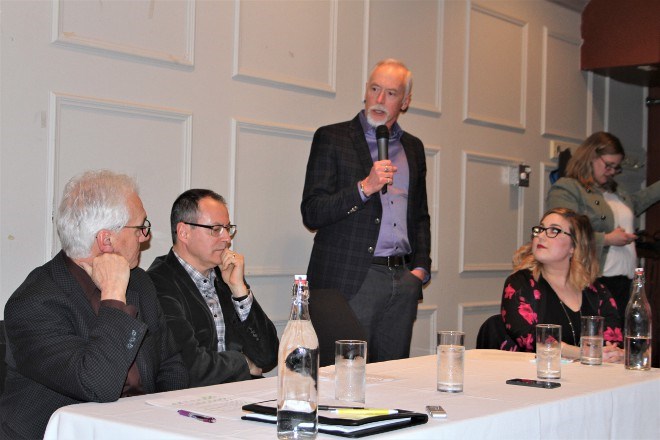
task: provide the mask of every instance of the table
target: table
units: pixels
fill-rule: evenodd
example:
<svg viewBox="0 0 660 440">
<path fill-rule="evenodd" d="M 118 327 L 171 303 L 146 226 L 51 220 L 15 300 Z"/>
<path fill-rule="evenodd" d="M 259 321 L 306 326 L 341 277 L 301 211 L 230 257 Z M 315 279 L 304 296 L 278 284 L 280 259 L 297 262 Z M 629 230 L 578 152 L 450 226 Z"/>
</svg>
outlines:
<svg viewBox="0 0 660 440">
<path fill-rule="evenodd" d="M 426 404 L 441 404 L 449 414 L 447 419 L 429 419 L 428 424 L 377 435 L 377 439 L 424 439 L 489 438 L 515 439 L 628 438 L 660 438 L 660 368 L 649 371 L 629 371 L 619 364 L 604 364 L 600 366 L 586 366 L 578 363 L 562 364 L 561 388 L 544 389 L 507 385 L 504 381 L 511 378 L 535 378 L 534 354 L 484 350 L 467 350 L 466 354 L 464 392 L 455 394 L 436 392 L 435 355 L 367 365 L 368 378 L 366 406 L 400 408 L 423 412 Z M 226 409 L 215 424 L 205 423 L 178 415 L 173 410 L 149 405 L 144 402 L 154 399 L 218 393 L 233 395 L 252 402 L 276 398 L 276 377 L 264 379 L 127 398 L 111 403 L 86 403 L 61 408 L 51 417 L 45 436 L 46 440 L 95 439 L 182 439 L 205 438 L 246 439 L 276 439 L 275 425 L 241 420 L 240 406 Z M 323 368 L 319 384 L 320 404 L 332 398 L 334 391 L 330 377 L 334 366 Z M 318 439 L 338 439 L 334 436 L 319 434 Z"/>
</svg>

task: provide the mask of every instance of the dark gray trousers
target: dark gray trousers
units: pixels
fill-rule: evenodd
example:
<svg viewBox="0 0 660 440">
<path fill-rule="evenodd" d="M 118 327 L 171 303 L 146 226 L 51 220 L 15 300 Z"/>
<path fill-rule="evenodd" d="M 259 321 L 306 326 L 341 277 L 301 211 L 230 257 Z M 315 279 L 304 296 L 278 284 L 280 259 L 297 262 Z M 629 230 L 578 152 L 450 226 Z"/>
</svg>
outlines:
<svg viewBox="0 0 660 440">
<path fill-rule="evenodd" d="M 364 282 L 358 292 L 349 300 L 349 304 L 368 335 L 368 344 L 367 348 L 369 362 L 378 362 L 409 357 L 413 325 L 417 314 L 418 301 L 421 296 L 422 282 L 410 272 L 406 266 L 390 267 L 372 264 L 369 270 Z"/>
</svg>

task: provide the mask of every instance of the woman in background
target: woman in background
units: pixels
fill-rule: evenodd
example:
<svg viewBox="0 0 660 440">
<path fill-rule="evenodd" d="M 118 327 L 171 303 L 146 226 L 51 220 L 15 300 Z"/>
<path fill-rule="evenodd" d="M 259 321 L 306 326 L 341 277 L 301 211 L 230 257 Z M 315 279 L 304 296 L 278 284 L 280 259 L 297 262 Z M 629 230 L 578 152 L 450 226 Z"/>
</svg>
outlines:
<svg viewBox="0 0 660 440">
<path fill-rule="evenodd" d="M 603 362 L 622 362 L 622 333 L 615 302 L 606 287 L 596 280 L 599 270 L 595 249 L 593 231 L 588 218 L 565 208 L 555 208 L 545 213 L 539 225 L 532 228 L 532 240 L 517 251 L 514 256 L 514 273 L 505 280 L 502 302 L 501 313 L 509 339 L 501 346 L 503 350 L 535 352 L 535 325 L 543 322 L 562 325 L 562 357 L 578 358 L 581 327 L 581 316 L 595 315 L 604 316 L 604 337 Z"/>
<path fill-rule="evenodd" d="M 600 280 L 609 290 L 617 303 L 620 320 L 623 322 L 637 259 L 635 247 L 634 218 L 642 213 L 660 199 L 660 181 L 643 190 L 630 195 L 618 189 L 614 176 L 622 172 L 621 163 L 625 156 L 621 141 L 615 136 L 606 132 L 596 132 L 587 138 L 576 151 L 568 163 L 565 177 L 558 180 L 549 190 L 546 204 L 549 209 L 560 207 L 568 208 L 589 218 L 595 233 L 596 251 L 600 264 Z"/>
</svg>

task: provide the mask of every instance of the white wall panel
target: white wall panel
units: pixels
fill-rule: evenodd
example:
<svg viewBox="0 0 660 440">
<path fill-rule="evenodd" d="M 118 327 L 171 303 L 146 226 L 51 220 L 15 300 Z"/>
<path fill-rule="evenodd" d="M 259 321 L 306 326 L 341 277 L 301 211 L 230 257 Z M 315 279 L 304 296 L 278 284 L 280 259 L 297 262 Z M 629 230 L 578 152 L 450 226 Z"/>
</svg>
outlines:
<svg viewBox="0 0 660 440">
<path fill-rule="evenodd" d="M 487 155 L 470 152 L 463 152 L 463 172 L 461 189 L 462 209 L 460 260 L 460 272 L 473 271 L 511 270 L 511 256 L 522 239 L 522 224 L 524 208 L 522 188 L 509 184 L 509 174 L 512 167 L 516 167 L 523 161 L 519 159 Z"/>
<path fill-rule="evenodd" d="M 79 47 L 112 52 L 133 57 L 145 58 L 163 62 L 191 66 L 194 60 L 195 12 L 195 0 L 166 1 L 160 0 L 120 0 L 86 1 L 53 0 L 52 42 L 62 45 Z"/>
<path fill-rule="evenodd" d="M 587 108 L 589 95 L 588 74 L 580 71 L 580 41 L 552 31 L 544 27 L 543 41 L 542 94 L 541 134 L 575 141 L 579 143 L 584 139 L 587 129 Z"/>
<path fill-rule="evenodd" d="M 647 125 L 648 117 L 647 108 L 644 102 L 649 93 L 647 89 L 613 80 L 607 82 L 609 99 L 608 130 L 615 134 L 622 142 L 626 155 L 622 165 L 626 179 L 622 184 L 622 188 L 631 193 L 638 191 L 643 185 L 646 179 L 646 157 L 648 129 Z M 630 109 L 625 115 L 614 110 L 624 108 Z"/>
<path fill-rule="evenodd" d="M 469 23 L 467 30 L 466 78 L 464 110 L 465 121 L 500 127 L 521 130 L 526 127 L 526 112 L 528 25 L 523 21 L 471 3 L 468 17 Z"/>
<path fill-rule="evenodd" d="M 419 356 L 435 354 L 437 346 L 437 306 L 421 304 L 418 307 L 417 316 L 413 330 L 411 341 L 411 356 Z"/>
<path fill-rule="evenodd" d="M 413 98 L 410 109 L 436 113 L 441 112 L 442 69 L 443 61 L 444 1 L 410 0 L 405 2 L 385 1 L 369 1 L 368 22 L 364 25 L 368 40 L 365 46 L 367 50 L 365 84 L 370 69 L 379 61 L 385 58 L 395 58 L 401 60 L 413 73 Z M 420 46 L 420 40 L 425 43 Z"/>
<path fill-rule="evenodd" d="M 169 223 L 170 208 L 175 197 L 189 186 L 192 115 L 187 111 L 154 107 L 141 104 L 105 100 L 100 98 L 75 96 L 61 93 L 51 93 L 50 141 L 49 194 L 46 224 L 48 241 L 46 258 L 51 258 L 60 248 L 59 241 L 49 214 L 58 208 L 66 181 L 83 170 L 98 169 L 107 169 L 128 174 L 136 178 L 140 187 L 140 194 L 152 225 L 152 237 L 149 243 L 149 248 L 142 253 L 141 267 L 148 267 L 156 256 L 166 253 L 172 244 Z"/>
<path fill-rule="evenodd" d="M 434 272 L 438 270 L 438 263 L 439 257 L 437 239 L 440 228 L 441 192 L 441 177 L 440 173 L 441 167 L 441 148 L 431 145 L 425 144 L 425 150 L 427 169 L 426 183 L 427 187 L 427 200 L 430 217 L 431 227 L 431 257 L 432 261 L 431 270 Z"/>
<path fill-rule="evenodd" d="M 235 0 L 234 78 L 276 86 L 284 85 L 299 91 L 335 92 L 335 78 L 337 23 L 337 0 L 304 1 L 294 0 L 271 1 L 265 0 Z"/>
<path fill-rule="evenodd" d="M 314 130 L 255 121 L 235 120 L 234 125 L 234 151 L 235 162 L 228 171 L 238 170 L 234 177 L 234 190 L 230 199 L 234 206 L 230 206 L 230 211 L 233 215 L 233 222 L 238 225 L 238 232 L 234 241 L 235 250 L 249 256 L 249 264 L 246 268 L 246 275 L 255 276 L 292 275 L 306 272 L 312 245 L 313 235 L 301 224 L 300 203 L 310 145 Z"/>
<path fill-rule="evenodd" d="M 472 349 L 476 347 L 476 338 L 481 325 L 491 316 L 500 312 L 501 305 L 501 301 L 480 301 L 478 302 L 462 302 L 458 304 L 458 329 L 466 334 L 465 343 L 466 349 Z M 501 288 L 481 295 L 487 297 L 496 298 L 501 296 Z"/>
<path fill-rule="evenodd" d="M 547 209 L 545 201 L 547 193 L 551 185 L 549 178 L 550 178 L 550 173 L 558 167 L 558 162 L 556 161 L 553 163 L 541 162 L 539 168 L 540 168 L 539 175 L 539 191 L 538 198 L 539 202 L 538 219 L 534 219 L 532 220 L 536 226 L 538 220 L 540 220 L 543 215 Z"/>
</svg>

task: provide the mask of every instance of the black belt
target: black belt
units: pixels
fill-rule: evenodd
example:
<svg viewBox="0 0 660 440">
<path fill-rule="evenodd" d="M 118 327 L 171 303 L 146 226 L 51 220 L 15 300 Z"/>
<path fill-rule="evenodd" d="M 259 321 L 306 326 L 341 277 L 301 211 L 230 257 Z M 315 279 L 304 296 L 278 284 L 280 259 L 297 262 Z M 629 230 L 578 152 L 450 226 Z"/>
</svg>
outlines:
<svg viewBox="0 0 660 440">
<path fill-rule="evenodd" d="M 381 265 L 389 267 L 396 267 L 404 265 L 410 262 L 410 255 L 405 255 L 403 256 L 376 257 L 373 257 L 372 263 L 374 264 Z"/>
</svg>

